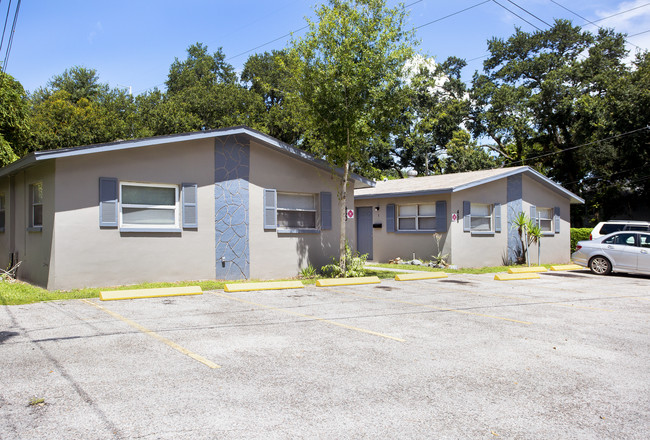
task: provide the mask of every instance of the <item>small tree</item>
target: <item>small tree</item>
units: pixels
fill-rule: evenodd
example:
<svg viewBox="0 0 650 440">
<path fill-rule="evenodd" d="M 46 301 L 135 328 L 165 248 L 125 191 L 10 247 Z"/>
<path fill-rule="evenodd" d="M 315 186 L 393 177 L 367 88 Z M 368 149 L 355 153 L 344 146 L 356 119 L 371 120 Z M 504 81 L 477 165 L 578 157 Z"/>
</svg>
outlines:
<svg viewBox="0 0 650 440">
<path fill-rule="evenodd" d="M 296 81 L 296 93 L 305 106 L 304 118 L 306 127 L 305 144 L 314 154 L 341 168 L 343 176 L 338 193 L 341 231 L 339 247 L 340 263 L 345 273 L 345 211 L 350 173 L 364 171 L 363 166 L 368 163 L 370 146 L 378 144 L 372 141 L 388 136 L 402 108 L 398 103 L 403 84 L 402 68 L 413 52 L 412 33 L 404 30 L 406 14 L 404 7 L 389 9 L 384 0 L 329 0 L 328 4 L 316 9 L 317 21 L 309 21 L 309 31 L 303 38 L 293 41 L 293 61 L 289 67 Z"/>
<path fill-rule="evenodd" d="M 542 234 L 541 230 L 534 220 L 530 219 L 524 212 L 518 212 L 511 222 L 511 227 L 516 228 L 521 242 L 522 250 L 524 254 L 525 262 L 530 266 L 529 248 L 533 244 L 537 244 L 538 248 L 538 266 L 541 258 L 540 241 Z"/>
</svg>

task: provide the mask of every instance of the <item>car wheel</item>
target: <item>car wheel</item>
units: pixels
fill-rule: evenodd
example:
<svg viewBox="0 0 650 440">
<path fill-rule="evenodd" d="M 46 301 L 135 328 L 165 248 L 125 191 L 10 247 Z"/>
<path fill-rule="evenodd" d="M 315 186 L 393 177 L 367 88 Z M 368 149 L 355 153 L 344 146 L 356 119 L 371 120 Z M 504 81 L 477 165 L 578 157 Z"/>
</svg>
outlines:
<svg viewBox="0 0 650 440">
<path fill-rule="evenodd" d="M 589 265 L 590 270 L 595 274 L 600 275 L 606 275 L 610 273 L 612 268 L 611 264 L 607 258 L 600 256 L 596 256 L 590 260 Z"/>
</svg>

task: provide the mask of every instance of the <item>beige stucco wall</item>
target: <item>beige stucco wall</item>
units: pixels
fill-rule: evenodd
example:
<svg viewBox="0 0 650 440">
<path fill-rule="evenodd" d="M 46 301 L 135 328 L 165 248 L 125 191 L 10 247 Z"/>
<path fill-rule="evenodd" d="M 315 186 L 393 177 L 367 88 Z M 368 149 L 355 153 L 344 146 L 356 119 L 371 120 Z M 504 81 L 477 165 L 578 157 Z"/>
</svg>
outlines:
<svg viewBox="0 0 650 440">
<path fill-rule="evenodd" d="M 451 230 L 453 246 L 452 263 L 462 267 L 475 267 L 494 266 L 502 264 L 504 255 L 507 255 L 508 240 L 507 223 L 507 179 L 501 179 L 452 194 L 451 212 L 458 213 L 459 220 L 451 226 Z M 485 235 L 474 234 L 463 231 L 463 201 L 468 201 L 472 203 L 489 204 L 501 203 L 501 232 Z M 493 232 L 495 229 L 493 214 Z"/>
<path fill-rule="evenodd" d="M 18 278 L 36 285 L 46 287 L 51 266 L 50 252 L 53 243 L 54 201 L 55 188 L 54 173 L 55 164 L 51 161 L 28 168 L 13 175 L 14 188 L 13 193 L 10 188 L 10 177 L 3 178 L 0 184 L 0 191 L 5 197 L 5 232 L 0 233 L 0 263 L 4 269 L 10 264 L 10 253 L 15 251 L 21 264 L 17 272 Z M 28 230 L 29 212 L 29 185 L 40 181 L 43 186 L 43 225 L 41 230 Z"/>
<path fill-rule="evenodd" d="M 339 180 L 326 170 L 322 170 L 289 156 L 275 152 L 258 144 L 252 139 L 250 146 L 249 217 L 250 227 L 250 278 L 255 279 L 264 279 L 297 276 L 300 270 L 310 264 L 317 268 L 331 262 L 331 258 L 338 255 L 340 227 L 337 193 Z M 317 194 L 324 192 L 332 192 L 332 229 L 315 233 L 287 234 L 272 230 L 265 230 L 263 222 L 263 189 L 275 189 L 279 192 L 289 192 Z M 348 221 L 346 229 L 349 242 L 354 246 L 356 239 L 353 221 Z M 349 207 L 353 206 L 353 189 L 347 192 Z"/>
<path fill-rule="evenodd" d="M 536 182 L 527 176 L 523 176 L 523 197 L 524 213 L 530 217 L 530 206 L 533 205 L 540 207 L 554 209 L 555 206 L 560 207 L 560 232 L 552 234 L 546 235 L 541 239 L 541 264 L 556 263 L 566 263 L 570 261 L 570 207 L 569 200 L 561 196 L 556 192 Z M 530 250 L 530 257 L 531 263 L 536 264 L 537 262 L 538 251 L 536 245 L 533 245 Z"/>
<path fill-rule="evenodd" d="M 215 277 L 214 184 L 214 140 L 209 139 L 102 153 L 89 154 L 56 159 L 57 168 L 55 189 L 56 211 L 54 240 L 55 248 L 48 288 L 59 289 L 88 286 L 122 285 L 150 281 L 164 281 L 210 279 Z M 178 233 L 122 233 L 116 228 L 99 228 L 99 177 L 112 177 L 122 181 L 169 184 L 198 183 L 199 229 L 185 229 Z"/>
<path fill-rule="evenodd" d="M 411 204 L 434 204 L 438 201 L 447 201 L 447 223 L 450 224 L 451 218 L 449 211 L 450 198 L 449 194 L 436 195 L 403 197 L 398 199 L 388 199 L 384 198 L 355 200 L 355 208 L 372 207 L 373 217 L 373 224 L 381 223 L 382 228 L 373 228 L 373 261 L 384 262 L 399 257 L 405 260 L 411 260 L 415 253 L 415 258 L 423 260 L 430 260 L 433 254 L 439 252 L 432 232 L 386 232 L 386 206 L 392 203 L 396 204 L 396 222 L 395 226 L 397 229 L 397 206 Z M 449 234 L 443 233 L 440 242 L 443 254 L 450 254 L 451 242 Z M 374 209 L 379 206 L 379 210 Z"/>
<path fill-rule="evenodd" d="M 11 211 L 9 208 L 12 201 L 10 195 L 10 177 L 0 178 L 0 195 L 4 196 L 5 200 L 5 230 L 0 232 L 0 268 L 4 269 L 8 268 L 10 261 L 10 237 L 12 229 L 11 218 Z"/>
</svg>

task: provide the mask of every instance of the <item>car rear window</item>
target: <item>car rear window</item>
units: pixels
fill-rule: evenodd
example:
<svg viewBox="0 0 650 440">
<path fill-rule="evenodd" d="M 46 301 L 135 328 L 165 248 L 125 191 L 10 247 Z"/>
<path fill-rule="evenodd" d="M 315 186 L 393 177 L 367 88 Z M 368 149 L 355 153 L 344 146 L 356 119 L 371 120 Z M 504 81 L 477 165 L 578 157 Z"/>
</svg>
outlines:
<svg viewBox="0 0 650 440">
<path fill-rule="evenodd" d="M 624 229 L 626 230 L 637 231 L 646 231 L 650 230 L 650 227 L 645 225 L 626 225 Z"/>
<path fill-rule="evenodd" d="M 606 235 L 615 232 L 623 230 L 625 226 L 624 224 L 618 224 L 607 223 L 603 224 L 599 232 L 600 235 Z"/>
</svg>

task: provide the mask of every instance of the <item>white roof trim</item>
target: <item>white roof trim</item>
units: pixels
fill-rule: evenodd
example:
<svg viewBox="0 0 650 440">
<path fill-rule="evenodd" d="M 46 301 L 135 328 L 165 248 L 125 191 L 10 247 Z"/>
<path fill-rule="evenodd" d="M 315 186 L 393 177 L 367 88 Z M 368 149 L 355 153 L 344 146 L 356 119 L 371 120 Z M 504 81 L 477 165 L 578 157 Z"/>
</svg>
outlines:
<svg viewBox="0 0 650 440">
<path fill-rule="evenodd" d="M 122 141 L 69 148 L 57 150 L 37 151 L 5 167 L 0 170 L 0 177 L 11 174 L 16 171 L 27 167 L 39 161 L 98 153 L 108 152 L 166 144 L 226 136 L 243 134 L 248 135 L 279 151 L 321 168 L 326 169 L 340 175 L 344 174 L 341 168 L 337 168 L 325 161 L 317 158 L 306 152 L 262 133 L 244 126 L 220 129 L 203 132 L 197 132 L 153 137 L 144 139 Z M 350 178 L 365 186 L 375 187 L 375 182 L 351 172 Z"/>
</svg>

